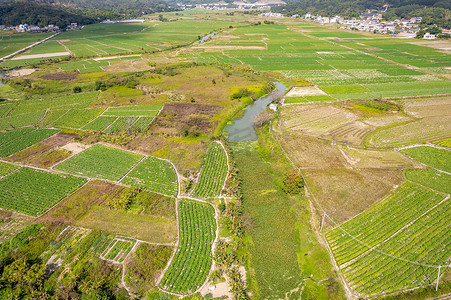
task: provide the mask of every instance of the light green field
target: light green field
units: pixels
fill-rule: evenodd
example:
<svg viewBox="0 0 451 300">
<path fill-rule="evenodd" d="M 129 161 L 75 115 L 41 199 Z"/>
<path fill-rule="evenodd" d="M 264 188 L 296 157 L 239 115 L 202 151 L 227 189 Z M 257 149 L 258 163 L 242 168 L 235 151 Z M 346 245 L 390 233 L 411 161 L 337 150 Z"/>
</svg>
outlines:
<svg viewBox="0 0 451 300">
<path fill-rule="evenodd" d="M 107 179 L 117 181 L 127 173 L 143 156 L 142 155 L 97 144 L 88 149 L 55 166 L 54 169 L 74 174 L 96 178 Z"/>
<path fill-rule="evenodd" d="M 422 163 L 427 165 L 433 168 L 447 172 L 451 172 L 451 150 L 442 149 L 426 146 L 421 146 L 419 147 L 407 148 L 400 151 L 403 153 Z"/>
</svg>

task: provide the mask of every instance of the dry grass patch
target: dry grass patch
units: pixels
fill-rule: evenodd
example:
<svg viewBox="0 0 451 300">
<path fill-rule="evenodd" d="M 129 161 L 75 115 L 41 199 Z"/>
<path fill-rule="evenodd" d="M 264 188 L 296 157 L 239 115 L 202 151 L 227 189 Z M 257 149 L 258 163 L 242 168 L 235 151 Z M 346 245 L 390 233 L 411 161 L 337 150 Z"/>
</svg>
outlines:
<svg viewBox="0 0 451 300">
<path fill-rule="evenodd" d="M 374 129 L 373 127 L 367 124 L 360 121 L 354 121 L 356 122 L 347 123 L 343 125 L 328 131 L 328 132 L 324 133 L 321 137 L 342 143 L 354 145 L 360 145 L 366 135 Z"/>
<path fill-rule="evenodd" d="M 119 210 L 111 210 L 105 207 L 95 206 L 84 216 L 75 223 L 75 225 L 96 230 L 100 230 L 104 232 L 126 236 L 143 240 L 148 242 L 159 243 L 174 243 L 177 235 L 177 229 L 175 221 L 157 217 L 137 214 Z"/>
<path fill-rule="evenodd" d="M 451 116 L 451 97 L 440 97 L 436 98 L 415 99 L 403 101 L 405 107 L 405 111 L 415 117 L 420 118 L 428 117 L 447 116 Z"/>
<path fill-rule="evenodd" d="M 326 95 L 328 95 L 326 93 L 317 87 L 315 86 L 304 86 L 302 87 L 293 87 L 286 95 L 286 97 L 292 97 L 307 96 Z"/>
<path fill-rule="evenodd" d="M 385 169 L 361 169 L 361 170 L 341 168 L 325 168 L 313 170 L 304 170 L 306 180 L 317 200 L 335 222 L 341 223 L 360 213 L 379 200 L 386 196 L 395 186 L 400 184 L 404 179 L 403 175 L 401 170 Z"/>
</svg>

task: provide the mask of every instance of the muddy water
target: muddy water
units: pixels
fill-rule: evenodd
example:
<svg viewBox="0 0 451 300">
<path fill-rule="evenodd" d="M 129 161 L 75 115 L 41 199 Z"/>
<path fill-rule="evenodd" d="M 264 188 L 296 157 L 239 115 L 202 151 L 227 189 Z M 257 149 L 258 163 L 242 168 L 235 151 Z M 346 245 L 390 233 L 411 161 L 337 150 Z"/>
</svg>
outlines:
<svg viewBox="0 0 451 300">
<path fill-rule="evenodd" d="M 266 96 L 262 97 L 258 99 L 248 106 L 245 115 L 240 119 L 234 121 L 232 125 L 229 125 L 225 128 L 228 132 L 228 140 L 236 142 L 254 141 L 257 140 L 257 136 L 255 132 L 254 123 L 257 116 L 260 112 L 264 111 L 267 106 L 277 98 L 284 94 L 287 88 L 283 83 L 275 82 L 276 89 Z"/>
</svg>

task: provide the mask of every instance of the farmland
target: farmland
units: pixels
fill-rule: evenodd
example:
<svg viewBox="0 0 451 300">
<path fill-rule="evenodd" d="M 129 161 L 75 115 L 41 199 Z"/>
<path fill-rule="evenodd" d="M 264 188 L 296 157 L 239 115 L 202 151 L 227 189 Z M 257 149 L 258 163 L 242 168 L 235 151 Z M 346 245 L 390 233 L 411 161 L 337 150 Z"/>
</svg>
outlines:
<svg viewBox="0 0 451 300">
<path fill-rule="evenodd" d="M 0 132 L 0 140 L 1 138 L 0 147 L 0 157 L 5 157 L 22 150 L 53 135 L 57 133 L 60 130 L 48 129 L 42 129 L 26 128 L 15 130 L 5 132 Z"/>
<path fill-rule="evenodd" d="M 423 146 L 408 148 L 401 150 L 401 152 L 407 155 L 420 162 L 436 169 L 441 170 L 447 172 L 451 172 L 451 151 L 444 149 L 438 149 L 433 147 Z"/>
<path fill-rule="evenodd" d="M 37 34 L 23 33 L 25 34 L 9 35 L 0 35 L 0 58 L 6 56 L 30 45 L 51 35 L 47 33 L 43 34 Z"/>
<path fill-rule="evenodd" d="M 138 154 L 133 153 L 126 151 L 97 144 L 82 152 L 55 166 L 54 169 L 78 175 L 88 176 L 89 177 L 106 179 L 116 181 L 122 178 L 143 156 Z"/>
<path fill-rule="evenodd" d="M 180 200 L 179 204 L 180 224 L 180 243 L 175 256 L 169 268 L 160 282 L 160 287 L 165 290 L 179 294 L 187 294 L 195 292 L 205 281 L 209 273 L 212 262 L 211 246 L 215 238 L 216 224 L 213 208 L 210 205 L 188 200 Z"/>
<path fill-rule="evenodd" d="M 152 157 L 147 157 L 122 180 L 123 183 L 147 189 L 147 190 L 167 195 L 176 197 L 178 193 L 178 181 L 176 172 L 171 164 L 167 161 Z"/>
<path fill-rule="evenodd" d="M 220 195 L 221 191 L 228 173 L 228 168 L 227 155 L 224 150 L 220 143 L 215 142 L 211 144 L 206 155 L 202 169 L 196 186 L 192 193 L 192 197 L 206 198 L 218 196 Z"/>
<path fill-rule="evenodd" d="M 0 187 L 2 191 L 2 195 L 0 201 L 0 207 L 15 210 L 32 216 L 36 216 L 41 214 L 75 190 L 85 182 L 85 179 L 75 177 L 68 175 L 62 175 L 45 172 L 27 168 L 21 168 L 21 169 L 5 177 L 0 180 Z"/>
<path fill-rule="evenodd" d="M 401 288 L 408 288 L 423 284 L 432 283 L 437 270 L 436 266 L 445 263 L 451 252 L 448 239 L 451 228 L 445 220 L 449 215 L 450 211 L 449 198 L 440 193 L 434 192 L 411 183 L 405 183 L 392 194 L 357 217 L 329 231 L 326 235 L 337 262 L 354 291 L 361 295 L 373 295 L 394 292 Z"/>
<path fill-rule="evenodd" d="M 189 10 L 143 16 L 144 23 L 97 24 L 66 32 L 24 54 L 40 55 L 61 52 L 61 56 L 10 60 L 0 64 L 7 69 L 30 64 L 29 76 L 12 71 L 0 85 L 0 224 L 1 298 L 19 298 L 28 293 L 63 298 L 165 299 L 180 296 L 203 299 L 327 299 L 397 297 L 432 299 L 449 292 L 450 220 L 449 134 L 451 127 L 449 52 L 430 47 L 437 41 L 402 40 L 386 36 L 336 30 L 333 25 L 321 26 L 295 18 L 268 19 L 247 11 Z M 228 140 L 224 128 L 244 114 L 248 105 L 280 84 L 287 86 L 287 94 L 275 99 L 277 111 L 266 110 L 255 124 L 256 141 L 238 143 Z M 28 270 L 41 281 L 28 284 L 6 279 L 15 270 Z M 435 289 L 438 266 L 442 266 L 437 293 Z M 291 193 L 292 179 L 300 188 Z M 202 43 L 198 39 L 216 32 Z"/>
</svg>

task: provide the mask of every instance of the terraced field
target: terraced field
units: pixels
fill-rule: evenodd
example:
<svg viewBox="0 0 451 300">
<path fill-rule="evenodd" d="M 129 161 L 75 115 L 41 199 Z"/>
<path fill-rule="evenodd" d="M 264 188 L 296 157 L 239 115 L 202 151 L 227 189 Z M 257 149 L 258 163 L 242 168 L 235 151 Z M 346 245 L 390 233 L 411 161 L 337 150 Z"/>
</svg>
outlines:
<svg viewBox="0 0 451 300">
<path fill-rule="evenodd" d="M 326 235 L 336 261 L 347 280 L 356 293 L 364 296 L 390 293 L 404 289 L 432 283 L 436 279 L 437 265 L 444 265 L 451 254 L 451 243 L 450 239 L 451 227 L 450 215 L 451 211 L 449 196 L 412 183 L 406 182 L 397 189 L 389 196 L 356 217 L 328 231 Z"/>
<path fill-rule="evenodd" d="M 179 294 L 189 294 L 195 292 L 205 281 L 209 273 L 212 262 L 211 246 L 215 238 L 216 224 L 213 207 L 209 204 L 186 200 L 180 200 L 179 205 L 179 233 L 180 237 L 179 246 L 172 262 L 162 279 L 160 283 L 161 288 L 168 291 Z"/>
<path fill-rule="evenodd" d="M 207 198 L 212 197 L 219 196 L 226 179 L 228 171 L 227 159 L 227 155 L 222 146 L 219 142 L 213 142 L 210 146 L 206 155 L 202 169 L 196 186 L 192 193 L 192 197 L 201 198 Z"/>
<path fill-rule="evenodd" d="M 33 216 L 37 216 L 41 214 L 82 185 L 85 181 L 85 179 L 67 175 L 62 175 L 46 172 L 24 167 L 17 171 L 1 179 L 0 180 L 0 189 L 3 193 L 0 197 L 0 207 L 13 210 Z"/>
<path fill-rule="evenodd" d="M 178 193 L 178 181 L 176 172 L 173 166 L 168 161 L 149 156 L 144 160 L 125 177 L 122 181 L 124 183 L 133 186 L 141 187 L 151 191 L 171 196 L 176 197 Z"/>
<path fill-rule="evenodd" d="M 143 155 L 138 154 L 97 144 L 84 151 L 55 166 L 53 169 L 66 172 L 73 174 L 116 181 L 122 178 L 139 160 L 143 158 Z"/>
</svg>

